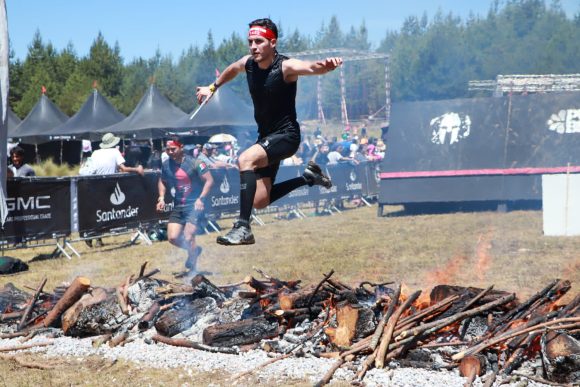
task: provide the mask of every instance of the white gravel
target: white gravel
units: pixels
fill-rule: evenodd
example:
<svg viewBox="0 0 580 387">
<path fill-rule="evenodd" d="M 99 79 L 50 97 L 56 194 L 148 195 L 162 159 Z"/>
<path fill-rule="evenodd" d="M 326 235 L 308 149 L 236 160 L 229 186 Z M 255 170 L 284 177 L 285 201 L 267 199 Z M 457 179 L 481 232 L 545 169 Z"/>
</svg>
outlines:
<svg viewBox="0 0 580 387">
<path fill-rule="evenodd" d="M 145 338 L 155 333 L 153 329 L 121 347 L 110 348 L 107 344 L 95 349 L 92 345 L 92 338 L 81 339 L 66 337 L 51 339 L 55 344 L 45 347 L 36 347 L 28 351 L 39 353 L 43 353 L 48 357 L 67 357 L 82 358 L 95 355 L 113 360 L 120 359 L 135 362 L 152 368 L 180 368 L 188 370 L 213 372 L 225 371 L 233 375 L 253 369 L 272 358 L 263 350 L 254 350 L 237 355 L 217 354 L 198 350 L 155 343 L 147 345 Z M 371 369 L 364 378 L 365 386 L 434 386 L 459 387 L 464 385 L 465 378 L 460 377 L 457 371 L 435 371 L 411 368 L 379 369 Z M 332 365 L 334 360 L 317 358 L 291 357 L 271 364 L 255 372 L 254 375 L 269 381 L 273 380 L 280 384 L 287 383 L 288 379 L 307 379 L 314 383 L 320 380 Z M 333 380 L 351 381 L 356 373 L 352 370 L 344 367 L 336 370 Z M 0 348 L 22 344 L 18 339 L 0 339 Z M 36 337 L 26 343 L 44 342 L 48 339 Z M 542 386 L 541 384 L 530 382 L 527 386 Z M 478 379 L 473 386 L 482 386 L 482 382 Z M 236 382 L 243 385 L 243 380 Z"/>
</svg>

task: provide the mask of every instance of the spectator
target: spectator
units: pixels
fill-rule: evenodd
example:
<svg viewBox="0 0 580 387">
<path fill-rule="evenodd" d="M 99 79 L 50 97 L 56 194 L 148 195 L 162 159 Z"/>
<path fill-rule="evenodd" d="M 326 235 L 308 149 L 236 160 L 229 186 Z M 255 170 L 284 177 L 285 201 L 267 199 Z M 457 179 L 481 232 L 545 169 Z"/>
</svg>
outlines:
<svg viewBox="0 0 580 387">
<path fill-rule="evenodd" d="M 106 133 L 103 137 L 98 150 L 94 151 L 91 157 L 89 171 L 82 174 L 88 174 L 103 175 L 112 174 L 120 172 L 133 172 L 143 176 L 144 174 L 143 166 L 131 167 L 125 165 L 126 161 L 116 146 L 118 145 L 120 138 L 115 136 L 111 133 Z"/>
<path fill-rule="evenodd" d="M 381 160 L 384 158 L 386 150 L 386 144 L 383 142 L 384 141 L 379 139 L 377 142 L 375 150 L 375 155 Z"/>
<path fill-rule="evenodd" d="M 229 168 L 234 167 L 233 165 L 221 160 L 216 159 L 214 151 L 218 148 L 214 145 L 209 143 L 203 144 L 202 150 L 198 157 L 198 159 L 206 164 L 210 168 Z"/>
<path fill-rule="evenodd" d="M 329 148 L 328 144 L 322 143 L 320 143 L 317 148 L 311 159 L 313 161 L 317 164 L 321 166 L 326 166 L 329 162 L 328 153 L 329 155 Z"/>
<path fill-rule="evenodd" d="M 328 155 L 328 163 L 329 165 L 333 165 L 338 164 L 338 162 L 343 160 L 343 154 L 342 156 L 343 146 L 339 144 L 335 144 L 334 148 L 333 149 Z"/>
<path fill-rule="evenodd" d="M 24 163 L 24 156 L 25 154 L 24 149 L 19 146 L 14 146 L 10 151 L 10 155 L 12 164 L 7 167 L 12 171 L 13 177 L 18 177 L 35 176 L 34 170 L 28 164 Z"/>
<path fill-rule="evenodd" d="M 143 166 L 139 165 L 135 167 L 130 167 L 125 165 L 125 160 L 118 149 L 117 146 L 121 139 L 115 136 L 111 133 L 106 133 L 103 137 L 98 150 L 94 151 L 83 167 L 79 172 L 82 175 L 103 175 L 114 174 L 120 172 L 133 172 L 143 176 L 144 172 Z M 99 247 L 104 245 L 101 238 L 96 238 L 96 245 Z M 84 242 L 90 247 L 92 247 L 92 239 L 88 239 Z"/>
</svg>

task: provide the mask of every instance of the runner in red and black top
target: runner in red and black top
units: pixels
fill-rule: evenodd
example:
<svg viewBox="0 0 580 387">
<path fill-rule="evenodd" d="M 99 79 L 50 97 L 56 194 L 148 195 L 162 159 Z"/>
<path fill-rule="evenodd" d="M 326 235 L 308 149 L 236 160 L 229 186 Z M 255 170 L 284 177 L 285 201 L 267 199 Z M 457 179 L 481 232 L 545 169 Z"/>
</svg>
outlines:
<svg viewBox="0 0 580 387">
<path fill-rule="evenodd" d="M 306 167 L 303 176 L 274 184 L 280 161 L 293 155 L 297 150 L 301 140 L 299 124 L 296 119 L 295 100 L 298 77 L 304 75 L 321 75 L 333 70 L 342 64 L 342 58 L 328 58 L 318 61 L 305 61 L 289 58 L 279 54 L 276 49 L 278 34 L 277 26 L 269 19 L 258 19 L 249 24 L 248 42 L 250 53 L 227 67 L 213 84 L 207 87 L 197 87 L 198 102 L 202 103 L 205 98 L 211 98 L 219 86 L 233 79 L 242 72 L 246 73 L 250 92 L 254 106 L 254 116 L 258 126 L 259 137 L 257 143 L 246 150 L 239 156 L 240 182 L 240 216 L 228 234 L 217 238 L 218 243 L 225 245 L 254 244 L 254 237 L 250 228 L 250 220 L 252 208 L 263 208 L 297 188 L 306 185 L 321 185 L 327 188 L 332 186 L 330 179 L 323 174 L 319 166 L 312 162 Z"/>
<path fill-rule="evenodd" d="M 213 179 L 206 164 L 187 155 L 183 151 L 183 145 L 175 139 L 166 142 L 166 151 L 170 158 L 162 164 L 162 172 L 158 182 L 159 197 L 156 209 L 161 212 L 165 206 L 165 198 L 168 187 L 174 192 L 173 209 L 170 215 L 168 226 L 168 239 L 171 244 L 187 250 L 188 254 L 185 266 L 191 271 L 195 271 L 197 260 L 202 251 L 201 247 L 196 246 L 195 235 L 201 218 L 205 209 L 205 199 L 209 193 L 213 183 Z"/>
</svg>

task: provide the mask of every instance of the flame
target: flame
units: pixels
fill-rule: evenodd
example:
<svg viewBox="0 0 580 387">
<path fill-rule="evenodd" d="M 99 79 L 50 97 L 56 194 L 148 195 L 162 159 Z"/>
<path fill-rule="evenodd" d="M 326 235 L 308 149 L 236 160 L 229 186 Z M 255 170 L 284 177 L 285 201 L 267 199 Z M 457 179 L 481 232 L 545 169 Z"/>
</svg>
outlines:
<svg viewBox="0 0 580 387">
<path fill-rule="evenodd" d="M 490 230 L 485 234 L 480 235 L 478 241 L 476 248 L 476 255 L 477 259 L 476 266 L 476 272 L 479 280 L 482 281 L 485 279 L 485 276 L 491 265 L 492 258 L 490 252 L 492 246 L 491 241 L 493 237 L 493 230 Z"/>
<path fill-rule="evenodd" d="M 467 256 L 463 255 L 456 255 L 450 259 L 447 263 L 445 267 L 436 269 L 431 272 L 426 274 L 424 282 L 428 284 L 431 289 L 435 285 L 443 284 L 447 284 L 453 282 L 460 272 L 467 261 Z"/>
</svg>

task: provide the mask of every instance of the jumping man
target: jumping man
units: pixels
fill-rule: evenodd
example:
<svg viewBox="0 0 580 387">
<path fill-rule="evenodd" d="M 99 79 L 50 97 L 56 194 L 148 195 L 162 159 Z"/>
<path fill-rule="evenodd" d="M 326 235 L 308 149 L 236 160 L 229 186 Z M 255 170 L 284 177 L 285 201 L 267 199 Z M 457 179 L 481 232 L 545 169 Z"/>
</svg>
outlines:
<svg viewBox="0 0 580 387">
<path fill-rule="evenodd" d="M 213 182 L 213 178 L 206 164 L 184 153 L 183 146 L 177 139 L 166 141 L 166 151 L 169 157 L 162 165 L 162 173 L 158 181 L 158 190 L 159 196 L 156 210 L 163 211 L 165 204 L 165 196 L 167 187 L 175 189 L 174 202 L 174 207 L 170 215 L 167 229 L 169 243 L 188 251 L 188 255 L 185 267 L 191 271 L 195 271 L 197 259 L 201 252 L 202 248 L 196 245 L 195 236 L 199 222 L 205 208 L 205 199 L 210 191 Z"/>
<path fill-rule="evenodd" d="M 280 161 L 293 155 L 297 150 L 301 141 L 300 128 L 296 118 L 295 101 L 298 77 L 304 75 L 321 75 L 333 70 L 342 64 L 342 58 L 329 58 L 319 61 L 305 61 L 289 58 L 278 53 L 276 49 L 278 33 L 276 25 L 269 19 L 258 19 L 249 24 L 248 42 L 250 53 L 227 67 L 211 86 L 197 88 L 197 98 L 199 103 L 213 95 L 217 88 L 235 78 L 238 74 L 245 72 L 254 107 L 254 116 L 257 123 L 259 136 L 257 142 L 239 156 L 240 182 L 240 215 L 233 228 L 226 235 L 217 237 L 217 243 L 225 245 L 239 245 L 256 243 L 249 224 L 253 207 L 263 208 L 292 191 L 307 184 L 310 186 L 319 185 L 329 189 L 332 185 L 330 179 L 322 173 L 320 167 L 310 161 L 302 176 L 279 183 L 274 184 Z"/>
</svg>

